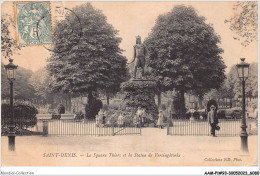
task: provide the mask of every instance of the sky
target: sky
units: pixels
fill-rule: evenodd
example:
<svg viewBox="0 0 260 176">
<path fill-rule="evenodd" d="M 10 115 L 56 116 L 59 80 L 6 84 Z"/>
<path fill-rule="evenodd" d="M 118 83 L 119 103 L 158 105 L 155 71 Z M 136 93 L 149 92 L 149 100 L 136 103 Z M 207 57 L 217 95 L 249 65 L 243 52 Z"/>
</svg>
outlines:
<svg viewBox="0 0 260 176">
<path fill-rule="evenodd" d="M 229 24 L 225 24 L 224 21 L 232 17 L 235 13 L 232 8 L 235 2 L 226 2 L 220 1 L 208 2 L 204 1 L 198 2 L 195 1 L 191 2 L 168 2 L 170 1 L 160 2 L 153 1 L 147 2 L 138 2 L 134 1 L 130 2 L 120 2 L 116 1 L 112 2 L 102 2 L 91 2 L 95 8 L 101 10 L 107 18 L 107 23 L 112 24 L 115 29 L 119 30 L 119 35 L 122 39 L 120 46 L 124 51 L 123 54 L 130 62 L 133 58 L 133 46 L 135 43 L 135 38 L 138 34 L 142 37 L 142 41 L 147 37 L 155 23 L 158 15 L 169 12 L 176 5 L 183 4 L 188 6 L 189 5 L 193 6 L 199 15 L 207 18 L 206 23 L 211 23 L 215 31 L 221 38 L 221 42 L 220 47 L 225 51 L 222 55 L 224 61 L 227 66 L 226 72 L 228 72 L 231 66 L 240 62 L 240 58 L 245 57 L 248 63 L 257 62 L 258 56 L 257 42 L 252 43 L 246 47 L 242 46 L 239 41 L 232 39 L 235 35 L 229 28 Z M 15 64 L 31 70 L 36 71 L 46 65 L 46 59 L 52 54 L 42 46 L 25 46 L 13 56 Z M 56 6 L 63 6 L 70 9 L 87 2 L 71 2 L 67 1 L 65 2 L 51 2 L 51 10 L 52 16 Z M 4 2 L 2 5 L 2 14 L 7 13 L 14 18 L 13 2 Z M 16 32 L 12 30 L 12 35 L 16 37 Z M 6 60 L 2 59 L 5 64 Z"/>
</svg>

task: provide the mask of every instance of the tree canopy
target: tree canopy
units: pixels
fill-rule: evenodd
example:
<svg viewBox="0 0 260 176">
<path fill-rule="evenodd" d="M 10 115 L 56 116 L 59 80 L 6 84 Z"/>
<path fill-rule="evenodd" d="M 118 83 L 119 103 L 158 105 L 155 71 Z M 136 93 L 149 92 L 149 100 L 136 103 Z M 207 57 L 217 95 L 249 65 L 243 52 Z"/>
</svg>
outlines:
<svg viewBox="0 0 260 176">
<path fill-rule="evenodd" d="M 53 95 L 50 90 L 52 83 L 52 78 L 50 75 L 50 74 L 46 68 L 47 67 L 42 67 L 44 68 L 41 68 L 32 74 L 32 75 L 29 80 L 29 82 L 33 87 L 35 91 L 35 98 L 39 99 L 37 100 L 41 100 L 45 103 L 49 101 L 47 100 L 50 99 Z"/>
<path fill-rule="evenodd" d="M 221 84 L 225 78 L 224 70 L 226 67 L 221 56 L 223 50 L 219 47 L 220 37 L 215 32 L 211 24 L 205 24 L 205 18 L 198 15 L 193 7 L 189 6 L 180 5 L 174 7 L 170 12 L 159 16 L 156 21 L 156 23 L 148 37 L 145 41 L 145 44 L 148 50 L 148 62 L 150 66 L 155 74 L 162 77 L 162 79 L 167 80 L 167 84 L 168 90 L 174 89 L 182 93 L 190 91 L 201 97 L 212 88 L 220 88 Z"/>
<path fill-rule="evenodd" d="M 14 29 L 15 27 L 14 22 L 11 17 L 7 14 L 3 14 L 2 18 L 1 19 L 1 52 L 5 59 L 10 59 L 11 57 L 17 49 L 21 49 L 20 48 L 16 46 L 16 43 L 13 37 L 15 36 L 11 36 L 10 29 Z"/>
<path fill-rule="evenodd" d="M 258 37 L 258 2 L 256 1 L 238 1 L 234 6 L 234 12 L 235 10 L 234 16 L 227 20 L 225 20 L 225 23 L 229 23 L 230 25 L 230 30 L 234 31 L 236 34 L 236 36 L 234 36 L 234 39 L 239 40 L 243 46 L 248 46 L 251 42 L 256 41 L 257 41 Z"/>
<path fill-rule="evenodd" d="M 29 82 L 29 80 L 33 73 L 31 70 L 26 69 L 22 67 L 18 67 L 16 71 L 16 79 L 14 82 L 14 97 L 15 99 L 19 99 L 26 100 L 34 98 L 35 94 L 35 91 L 33 87 Z M 7 78 L 7 74 L 3 63 L 1 63 L 1 94 L 2 98 L 9 98 L 10 94 L 10 84 Z"/>
<path fill-rule="evenodd" d="M 258 95 L 258 64 L 256 63 L 251 63 L 249 69 L 249 76 L 247 80 L 246 79 L 246 84 L 245 89 L 246 97 L 257 97 Z M 237 72 L 237 68 L 235 64 L 231 69 L 227 77 L 230 86 L 232 91 L 235 98 L 241 97 L 242 95 L 242 86 L 241 81 L 238 77 Z"/>
<path fill-rule="evenodd" d="M 65 20 L 59 22 L 54 29 L 54 34 L 64 34 L 62 35 L 54 35 L 54 46 L 53 51 L 62 51 L 62 52 L 53 52 L 49 60 L 48 69 L 53 77 L 54 75 L 53 91 L 57 92 L 61 91 L 65 93 L 80 93 L 78 94 L 89 93 L 101 89 L 113 89 L 119 86 L 126 74 L 126 58 L 121 55 L 121 50 L 119 47 L 119 43 L 121 42 L 121 38 L 117 37 L 118 31 L 114 29 L 111 25 L 107 23 L 106 18 L 101 11 L 94 8 L 89 2 L 85 4 L 71 9 L 74 13 L 66 16 Z M 67 50 L 63 51 L 64 48 L 64 46 Z M 75 28 L 72 30 L 70 26 Z M 74 33 L 73 31 L 80 31 Z"/>
<path fill-rule="evenodd" d="M 221 86 L 218 90 L 214 89 L 213 89 L 209 92 L 208 92 L 206 96 L 215 99 L 221 99 L 225 98 L 236 99 L 236 100 L 240 97 L 242 97 L 242 85 L 241 81 L 238 77 L 237 69 L 236 65 L 233 65 L 227 75 L 227 77 Z M 245 89 L 246 97 L 251 98 L 256 98 L 258 95 L 258 64 L 256 63 L 251 63 L 249 69 L 249 76 L 247 80 L 246 79 L 246 84 Z"/>
</svg>

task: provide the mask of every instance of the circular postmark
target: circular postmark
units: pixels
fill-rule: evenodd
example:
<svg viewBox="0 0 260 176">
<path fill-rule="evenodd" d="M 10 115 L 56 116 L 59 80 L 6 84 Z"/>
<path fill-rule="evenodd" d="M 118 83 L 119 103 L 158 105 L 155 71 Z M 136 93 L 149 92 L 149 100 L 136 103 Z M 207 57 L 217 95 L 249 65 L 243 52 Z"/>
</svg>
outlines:
<svg viewBox="0 0 260 176">
<path fill-rule="evenodd" d="M 72 10 L 65 7 L 57 6 L 55 8 L 55 13 L 53 16 L 54 19 L 51 21 L 53 22 L 52 27 L 52 43 L 48 45 L 43 45 L 44 48 L 52 52 L 57 53 L 68 52 L 73 48 L 78 45 L 82 36 L 82 27 L 80 19 Z M 42 35 L 41 30 L 41 25 L 44 20 L 48 15 L 43 15 L 40 19 L 37 24 L 37 34 L 38 40 L 40 40 Z"/>
</svg>

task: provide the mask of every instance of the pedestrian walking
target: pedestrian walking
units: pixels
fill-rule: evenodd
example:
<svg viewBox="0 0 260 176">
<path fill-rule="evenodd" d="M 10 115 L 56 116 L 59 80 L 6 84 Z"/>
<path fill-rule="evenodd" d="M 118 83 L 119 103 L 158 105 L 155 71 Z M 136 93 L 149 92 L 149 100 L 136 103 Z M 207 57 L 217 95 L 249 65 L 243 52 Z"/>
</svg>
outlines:
<svg viewBox="0 0 260 176">
<path fill-rule="evenodd" d="M 216 137 L 215 133 L 216 127 L 217 129 L 218 120 L 216 110 L 215 111 L 216 107 L 213 105 L 210 106 L 210 111 L 208 112 L 208 116 L 207 116 L 209 124 L 210 124 L 211 128 L 211 135 L 214 137 Z"/>
</svg>

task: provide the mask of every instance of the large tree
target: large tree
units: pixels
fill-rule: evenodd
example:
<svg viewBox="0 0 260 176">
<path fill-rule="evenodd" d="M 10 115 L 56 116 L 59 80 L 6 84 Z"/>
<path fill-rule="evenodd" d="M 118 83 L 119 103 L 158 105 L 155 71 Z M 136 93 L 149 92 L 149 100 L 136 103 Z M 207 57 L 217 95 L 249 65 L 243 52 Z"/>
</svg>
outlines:
<svg viewBox="0 0 260 176">
<path fill-rule="evenodd" d="M 51 76 L 50 75 L 50 74 L 46 68 L 47 67 L 42 67 L 44 68 L 40 68 L 40 69 L 33 73 L 29 80 L 30 83 L 33 87 L 35 91 L 35 96 L 36 102 L 34 103 L 39 104 L 43 104 L 50 103 L 52 100 L 53 95 L 51 91 L 50 90 L 51 84 L 52 86 L 52 81 L 53 81 Z"/>
<path fill-rule="evenodd" d="M 249 69 L 249 76 L 247 80 L 246 79 L 246 84 L 245 88 L 246 97 L 252 98 L 253 97 L 257 97 L 258 95 L 258 64 L 256 63 L 251 63 Z M 227 77 L 228 80 L 230 80 L 229 82 L 231 89 L 232 87 L 234 98 L 238 99 L 237 98 L 242 96 L 242 86 L 241 81 L 238 77 L 236 64 L 235 66 L 232 66 L 230 71 Z"/>
<path fill-rule="evenodd" d="M 181 5 L 179 6 L 175 6 L 168 14 L 161 15 L 157 18 L 156 23 L 145 42 L 148 49 L 148 62 L 150 67 L 152 67 L 154 73 L 170 80 L 168 80 L 169 89 L 174 89 L 179 93 L 178 98 L 179 103 L 181 106 L 180 114 L 184 114 L 185 109 L 184 94 L 186 92 L 191 91 L 202 99 L 203 95 L 212 88 L 219 88 L 225 77 L 224 70 L 226 68 L 220 54 L 224 51 L 217 45 L 220 43 L 220 38 L 214 31 L 212 25 L 205 23 L 205 18 L 198 15 L 193 7 Z"/>
<path fill-rule="evenodd" d="M 88 94 L 88 100 L 90 103 L 93 98 L 92 91 L 103 90 L 107 90 L 109 93 L 111 89 L 118 90 L 119 86 L 126 74 L 126 58 L 121 55 L 122 50 L 118 47 L 122 38 L 117 37 L 118 31 L 113 28 L 112 25 L 108 24 L 106 18 L 102 12 L 94 8 L 89 2 L 85 4 L 72 9 L 73 13 L 67 15 L 65 19 L 57 24 L 54 30 L 54 47 L 52 48 L 53 52 L 49 60 L 48 68 L 52 76 L 54 76 L 53 91 L 61 91 L 65 93 L 80 94 Z"/>
<path fill-rule="evenodd" d="M 102 89 L 101 87 L 101 91 L 104 92 L 107 98 L 107 103 L 109 106 L 109 101 L 110 97 L 114 96 L 116 93 L 120 91 L 120 84 L 125 81 L 126 81 L 131 78 L 130 77 L 128 70 L 126 66 L 127 59 L 123 56 L 119 55 L 114 57 L 118 57 L 119 58 L 112 59 L 110 64 L 111 64 L 110 70 L 109 81 L 109 83 L 108 81 Z"/>
</svg>

